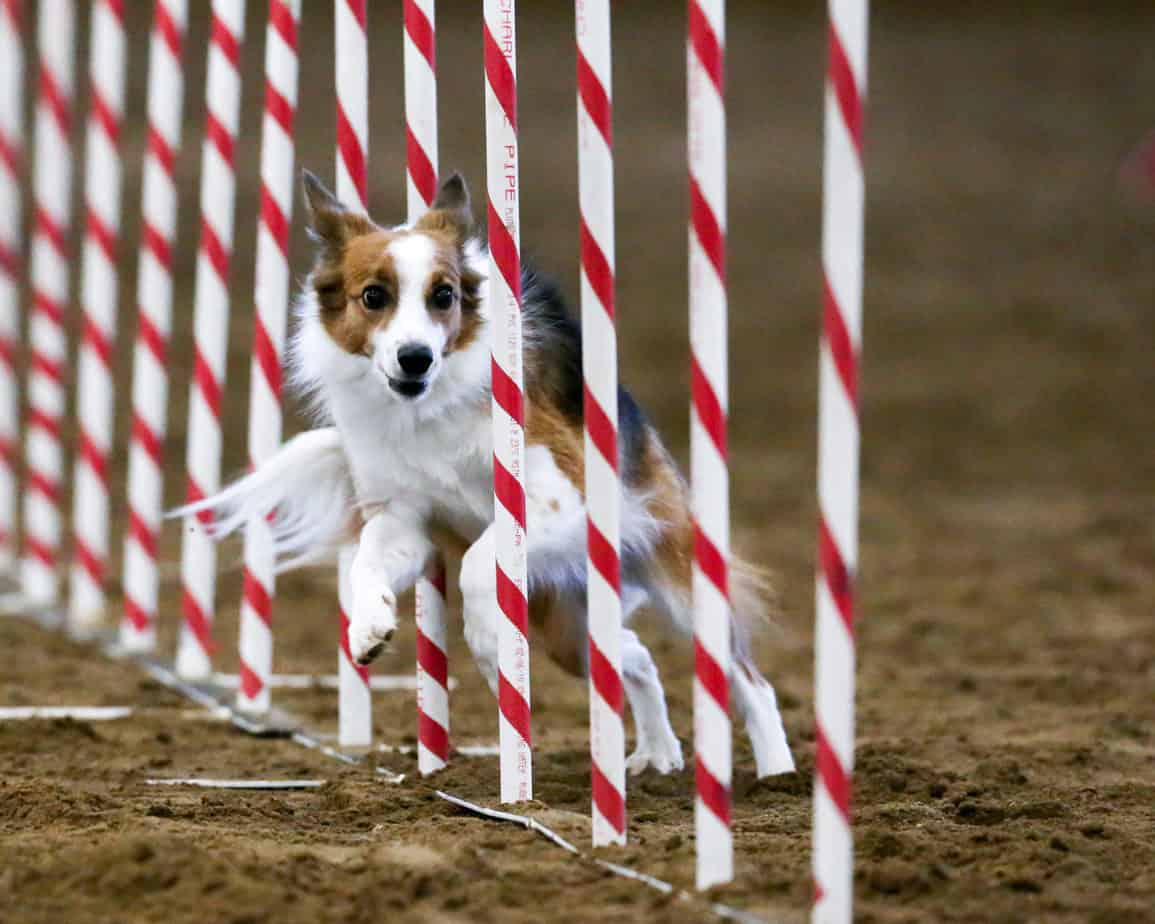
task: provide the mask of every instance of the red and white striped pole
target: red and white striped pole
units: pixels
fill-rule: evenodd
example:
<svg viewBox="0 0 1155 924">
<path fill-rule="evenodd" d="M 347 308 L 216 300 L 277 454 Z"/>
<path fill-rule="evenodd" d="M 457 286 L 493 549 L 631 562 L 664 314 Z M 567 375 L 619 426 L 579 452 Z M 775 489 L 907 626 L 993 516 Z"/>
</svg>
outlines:
<svg viewBox="0 0 1155 924">
<path fill-rule="evenodd" d="M 61 429 L 65 407 L 65 377 L 68 358 L 67 318 L 70 295 L 71 256 L 70 250 L 73 161 L 71 130 L 75 62 L 77 57 L 75 0 L 42 0 L 38 22 L 39 88 L 35 122 L 34 217 L 30 267 L 32 302 L 29 331 L 24 532 L 23 590 L 32 601 L 55 604 L 59 594 L 58 565 L 62 528 L 60 504 L 64 465 Z"/>
<path fill-rule="evenodd" d="M 437 190 L 438 134 L 436 63 L 435 0 L 404 0 L 404 32 L 405 108 L 407 147 L 407 217 L 411 223 L 431 206 Z"/>
<path fill-rule="evenodd" d="M 155 646 L 159 578 L 157 550 L 163 507 L 162 453 L 167 422 L 168 380 L 166 357 L 171 328 L 173 292 L 172 255 L 176 229 L 178 197 L 173 170 L 181 142 L 184 84 L 181 55 L 187 20 L 187 0 L 156 0 L 150 41 L 147 108 L 148 131 L 143 173 L 141 246 L 138 265 L 137 306 L 138 311 L 132 391 L 132 413 L 127 486 L 129 522 L 124 552 L 123 581 L 125 599 L 120 644 L 130 651 L 152 650 Z"/>
<path fill-rule="evenodd" d="M 449 703 L 447 641 L 446 575 L 444 562 L 438 555 L 418 585 L 416 613 L 417 635 L 418 766 L 419 773 L 427 775 L 445 767 L 448 761 L 449 749 Z"/>
<path fill-rule="evenodd" d="M 617 437 L 617 345 L 614 298 L 614 189 L 612 135 L 610 1 L 606 0 L 576 0 L 576 14 L 582 314 L 585 436 L 585 490 L 587 501 L 587 545 L 592 803 L 592 836 L 594 845 L 625 844 L 625 742 L 621 664 L 622 609 L 620 595 L 620 489 Z"/>
<path fill-rule="evenodd" d="M 265 102 L 261 147 L 261 202 L 257 236 L 253 357 L 251 366 L 248 445 L 251 467 L 257 468 L 275 454 L 282 440 L 282 367 L 291 284 L 288 254 L 290 222 L 295 191 L 295 154 L 293 134 L 298 91 L 299 58 L 297 45 L 301 0 L 270 0 L 265 49 Z M 239 707 L 251 712 L 265 712 L 270 704 L 267 680 L 272 670 L 272 602 L 275 586 L 275 546 L 269 521 L 257 517 L 246 524 L 244 547 L 244 590 L 240 618 Z M 260 667 L 255 672 L 244 656 L 250 657 Z"/>
<path fill-rule="evenodd" d="M 700 890 L 733 878 L 733 842 L 730 822 L 732 749 L 728 678 L 731 664 L 731 618 L 728 589 L 730 531 L 727 447 L 728 362 L 727 357 L 727 305 L 725 239 L 726 217 L 726 155 L 724 85 L 724 0 L 689 0 L 688 53 L 688 128 L 690 207 L 689 262 L 692 408 L 691 441 L 692 500 L 695 532 L 695 561 L 693 576 L 695 647 L 694 722 L 696 762 L 696 882 Z"/>
<path fill-rule="evenodd" d="M 90 69 L 90 109 L 87 133 L 85 191 L 87 216 L 83 260 L 82 301 L 84 318 L 78 363 L 77 400 L 78 440 L 74 474 L 73 517 L 74 550 L 71 568 L 70 623 L 75 631 L 89 631 L 103 621 L 105 605 L 104 578 L 109 549 L 109 490 L 107 469 L 114 431 L 114 401 L 113 362 L 118 309 L 118 245 L 121 217 L 122 166 L 118 140 L 124 115 L 126 44 L 122 0 L 101 0 L 92 7 Z"/>
<path fill-rule="evenodd" d="M 496 569 L 497 603 L 500 610 L 498 634 L 500 794 L 502 803 L 533 799 L 528 630 L 526 510 L 524 480 L 524 418 L 520 260 L 519 251 L 519 156 L 517 136 L 515 0 L 484 0 L 484 44 L 488 229 L 491 258 L 488 295 L 494 332 L 492 366 Z"/>
<path fill-rule="evenodd" d="M 338 676 L 338 742 L 341 747 L 369 747 L 372 743 L 371 689 L 369 668 L 357 664 L 352 658 L 348 643 L 349 615 L 352 611 L 353 598 L 351 580 L 352 563 L 358 549 L 354 543 L 341 547 L 338 558 L 338 597 L 340 632 L 340 642 Z"/>
<path fill-rule="evenodd" d="M 825 149 L 823 206 L 823 240 L 824 304 L 820 356 L 819 455 L 818 466 L 819 530 L 816 600 L 816 772 L 812 866 L 815 885 L 814 921 L 847 924 L 852 920 L 853 862 L 850 798 L 854 748 L 855 657 L 853 595 L 857 558 L 859 428 L 857 390 L 862 321 L 864 175 L 862 156 L 862 129 L 867 67 L 868 0 L 829 0 L 829 54 L 825 101 Z"/>
<path fill-rule="evenodd" d="M 409 223 L 413 222 L 432 205 L 437 187 L 438 137 L 434 0 L 404 0 L 404 21 L 405 110 L 407 133 L 407 210 Z M 418 742 L 418 769 L 423 776 L 441 769 L 447 764 L 449 745 L 449 726 L 446 584 L 444 561 L 439 555 L 416 585 Z"/>
<path fill-rule="evenodd" d="M 337 136 L 336 169 L 336 192 L 338 199 L 351 208 L 368 211 L 367 185 L 368 121 L 368 44 L 365 0 L 336 0 L 335 13 L 336 102 Z"/>
<path fill-rule="evenodd" d="M 336 195 L 347 207 L 367 213 L 368 77 L 369 73 L 366 0 L 335 0 L 336 120 Z M 339 693 L 339 743 L 346 747 L 368 747 L 372 741 L 372 704 L 368 669 L 358 666 L 350 656 L 347 635 L 350 602 L 341 604 L 341 632 L 338 656 Z M 343 560 L 338 577 L 340 585 L 347 583 L 349 563 Z"/>
<path fill-rule="evenodd" d="M 201 232 L 195 285 L 194 318 L 194 371 L 190 394 L 187 453 L 187 502 L 194 503 L 219 491 L 222 445 L 221 405 L 225 386 L 230 305 L 229 272 L 233 245 L 236 178 L 233 159 L 239 123 L 241 95 L 240 57 L 245 17 L 245 0 L 213 0 L 206 83 L 206 123 L 202 154 L 201 193 Z M 183 620 L 176 660 L 177 673 L 192 680 L 211 677 L 211 629 L 215 613 L 217 549 L 208 529 L 211 522 L 207 516 L 191 515 L 185 518 L 182 550 Z"/>
<path fill-rule="evenodd" d="M 25 67 L 22 0 L 0 0 L 0 572 L 8 572 L 15 566 L 18 485 L 16 452 L 19 441 L 19 384 L 15 362 L 21 339 L 21 300 L 20 279 L 24 249 L 23 235 L 25 126 L 24 119 Z"/>
</svg>

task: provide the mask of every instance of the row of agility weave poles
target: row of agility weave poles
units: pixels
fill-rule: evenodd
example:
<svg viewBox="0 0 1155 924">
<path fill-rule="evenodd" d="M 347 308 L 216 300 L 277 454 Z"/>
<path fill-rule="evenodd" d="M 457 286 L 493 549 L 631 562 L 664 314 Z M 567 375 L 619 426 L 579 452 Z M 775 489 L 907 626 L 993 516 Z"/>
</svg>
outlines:
<svg viewBox="0 0 1155 924">
<path fill-rule="evenodd" d="M 861 144 L 867 8 L 863 0 L 833 0 L 830 12 L 823 239 L 824 301 L 821 361 L 815 850 L 816 914 L 841 921 L 850 908 L 849 782 L 853 747 L 853 579 L 857 555 L 857 368 L 861 330 L 863 184 Z M 690 1 L 688 42 L 692 381 L 693 385 L 692 476 L 697 533 L 695 729 L 699 886 L 732 878 L 728 696 L 729 628 L 726 573 L 729 529 L 726 436 L 724 9 L 721 2 Z M 620 670 L 613 219 L 612 91 L 609 0 L 577 0 L 578 113 L 589 558 L 592 789 L 594 844 L 625 841 L 624 737 Z M 501 643 L 501 795 L 504 802 L 532 797 L 525 589 L 526 553 L 520 348 L 516 36 L 513 0 L 486 0 L 484 33 L 491 293 L 495 330 L 494 382 L 495 474 Z M 69 146 L 76 49 L 75 0 L 43 0 L 34 150 L 60 154 L 36 158 L 32 217 L 22 584 L 31 599 L 54 601 L 62 526 L 59 499 L 64 468 L 60 436 L 66 397 L 69 206 L 73 169 Z M 82 630 L 103 612 L 110 502 L 106 469 L 111 445 L 121 167 L 118 140 L 124 113 L 126 44 L 121 0 L 97 0 L 93 8 L 81 298 L 84 314 L 78 364 L 77 415 L 81 424 L 75 469 L 70 609 L 73 627 Z M 151 38 L 126 545 L 124 647 L 140 651 L 154 646 L 159 577 L 155 550 L 162 516 L 161 467 L 168 385 L 165 361 L 173 297 L 171 259 L 177 216 L 173 168 L 181 141 L 186 0 L 157 0 Z M 189 493 L 193 499 L 218 489 L 235 179 L 231 157 L 238 130 L 243 2 L 212 4 L 202 176 L 202 223 L 196 282 L 196 356 L 190 408 Z M 281 438 L 281 372 L 290 284 L 287 247 L 294 192 L 293 120 L 296 103 L 299 0 L 272 0 L 269 6 L 249 431 L 249 456 L 256 465 L 276 450 Z M 6 79 L 0 104 L 0 183 L 4 220 L 0 245 L 0 401 L 2 405 L 0 507 L 3 553 L 11 563 L 16 532 L 18 416 L 15 358 L 20 340 L 21 191 L 24 181 L 22 2 L 1 0 L 0 34 Z M 366 206 L 369 75 L 365 0 L 337 0 L 337 192 L 352 208 Z M 411 220 L 432 202 L 438 162 L 433 0 L 404 3 L 408 205 Z M 422 773 L 443 767 L 448 755 L 444 566 L 436 561 L 418 588 L 419 761 Z M 268 708 L 272 658 L 273 555 L 267 523 L 253 522 L 246 531 L 239 705 L 256 713 Z M 176 667 L 190 679 L 209 677 L 217 557 L 203 522 L 186 528 L 182 562 L 185 615 Z M 352 664 L 345 645 L 341 663 L 341 744 L 368 745 L 371 737 L 368 673 Z M 347 567 L 340 565 L 341 606 L 347 610 Z"/>
</svg>

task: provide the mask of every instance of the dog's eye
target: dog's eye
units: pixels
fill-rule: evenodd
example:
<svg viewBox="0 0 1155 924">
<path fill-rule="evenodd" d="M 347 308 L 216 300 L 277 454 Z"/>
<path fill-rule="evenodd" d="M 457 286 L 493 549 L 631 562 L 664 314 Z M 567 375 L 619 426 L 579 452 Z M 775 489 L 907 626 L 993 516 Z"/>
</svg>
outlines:
<svg viewBox="0 0 1155 924">
<path fill-rule="evenodd" d="M 447 310 L 451 308 L 454 302 L 455 294 L 453 289 L 447 285 L 441 285 L 434 290 L 431 297 L 431 302 L 434 307 L 440 310 Z"/>
<path fill-rule="evenodd" d="M 369 285 L 363 291 L 361 297 L 362 302 L 367 309 L 374 311 L 378 311 L 383 310 L 386 306 L 387 300 L 387 296 L 384 288 L 378 285 Z"/>
</svg>

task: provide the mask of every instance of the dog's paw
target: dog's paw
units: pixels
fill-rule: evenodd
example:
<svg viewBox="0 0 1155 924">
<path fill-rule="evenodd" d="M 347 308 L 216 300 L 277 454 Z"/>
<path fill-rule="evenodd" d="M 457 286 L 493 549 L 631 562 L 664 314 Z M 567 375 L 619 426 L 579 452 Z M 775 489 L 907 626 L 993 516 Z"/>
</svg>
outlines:
<svg viewBox="0 0 1155 924">
<path fill-rule="evenodd" d="M 779 723 L 764 740 L 758 740 L 763 736 L 752 733 L 751 738 L 756 759 L 757 775 L 759 779 L 769 776 L 791 773 L 795 771 L 795 763 L 784 731 Z"/>
<path fill-rule="evenodd" d="M 668 741 L 657 743 L 639 744 L 636 750 L 627 758 L 626 767 L 630 775 L 637 775 L 649 768 L 653 768 L 659 773 L 664 775 L 685 768 L 681 745 L 676 737 L 671 737 Z"/>
<path fill-rule="evenodd" d="M 361 666 L 367 665 L 381 653 L 394 634 L 397 625 L 395 596 L 388 587 L 381 585 L 365 586 L 354 589 L 354 603 L 348 633 L 350 656 Z"/>
</svg>

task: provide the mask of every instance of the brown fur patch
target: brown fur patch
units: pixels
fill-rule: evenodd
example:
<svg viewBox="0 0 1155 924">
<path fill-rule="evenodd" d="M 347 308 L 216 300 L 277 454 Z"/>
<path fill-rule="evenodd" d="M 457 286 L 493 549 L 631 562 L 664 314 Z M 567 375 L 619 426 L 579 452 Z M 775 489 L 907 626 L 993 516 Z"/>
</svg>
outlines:
<svg viewBox="0 0 1155 924">
<path fill-rule="evenodd" d="M 329 240 L 320 253 L 312 277 L 321 311 L 321 319 L 330 337 L 343 349 L 352 354 L 371 355 L 371 336 L 392 321 L 400 287 L 393 259 L 388 250 L 392 243 L 408 234 L 424 234 L 434 242 L 435 254 L 429 278 L 424 282 L 426 299 L 432 318 L 447 327 L 447 354 L 465 348 L 478 338 L 483 323 L 478 310 L 482 278 L 465 266 L 464 256 L 456 236 L 434 224 L 424 227 L 420 221 L 412 231 L 392 232 L 377 228 L 362 216 L 342 212 L 342 220 L 347 222 L 338 236 Z M 432 294 L 440 285 L 450 285 L 460 296 L 449 311 L 432 307 Z M 379 285 L 386 291 L 387 303 L 383 310 L 370 310 L 362 301 L 362 293 L 369 285 Z"/>
<path fill-rule="evenodd" d="M 529 620 L 534 629 L 550 656 L 560 667 L 575 676 L 585 676 L 587 669 L 586 632 L 584 614 L 574 614 L 562 605 L 556 594 L 550 591 L 540 591 L 531 595 L 529 602 Z"/>
<path fill-rule="evenodd" d="M 541 400 L 543 396 L 530 393 L 526 418 L 526 445 L 541 445 L 549 449 L 559 470 L 573 485 L 584 499 L 584 443 L 582 429 L 576 428 L 559 410 Z"/>
<path fill-rule="evenodd" d="M 329 335 L 343 349 L 352 354 L 370 355 L 370 338 L 377 328 L 388 323 L 393 315 L 398 286 L 392 259 L 386 249 L 396 236 L 381 230 L 375 230 L 349 240 L 339 254 L 324 260 L 312 278 L 322 310 L 321 319 Z M 371 310 L 365 307 L 361 299 L 365 288 L 373 284 L 382 286 L 389 297 L 385 310 Z"/>
<path fill-rule="evenodd" d="M 666 525 L 654 549 L 655 564 L 669 582 L 688 598 L 691 588 L 694 551 L 693 525 L 687 488 L 684 480 L 653 430 L 646 429 L 646 441 L 638 469 L 638 490 L 649 495 L 647 509 L 650 515 Z"/>
<path fill-rule="evenodd" d="M 460 351 L 465 349 L 475 342 L 480 335 L 484 325 L 479 311 L 480 291 L 482 279 L 477 273 L 469 269 L 462 262 L 461 275 L 460 324 L 455 337 L 448 346 L 447 352 Z"/>
<path fill-rule="evenodd" d="M 458 247 L 464 243 L 461 224 L 458 217 L 450 210 L 432 208 L 419 217 L 414 226 L 414 230 L 419 230 L 440 239 L 451 246 Z"/>
</svg>

